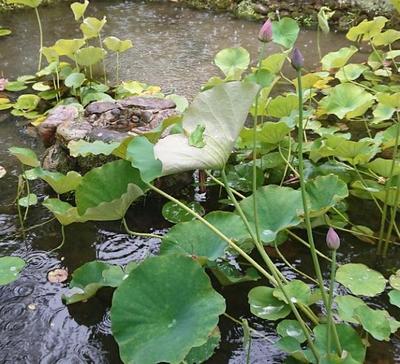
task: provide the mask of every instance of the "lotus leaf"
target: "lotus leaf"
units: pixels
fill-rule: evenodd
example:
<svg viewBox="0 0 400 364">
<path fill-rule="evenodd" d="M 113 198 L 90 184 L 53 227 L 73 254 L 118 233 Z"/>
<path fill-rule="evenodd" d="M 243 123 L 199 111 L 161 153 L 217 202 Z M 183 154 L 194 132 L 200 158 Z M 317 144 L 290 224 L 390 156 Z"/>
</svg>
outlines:
<svg viewBox="0 0 400 364">
<path fill-rule="evenodd" d="M 169 254 L 174 254 L 178 253 L 201 257 L 205 257 L 210 260 L 215 260 L 224 256 L 228 245 L 226 241 L 222 239 L 201 222 L 196 220 L 196 221 L 185 222 L 177 224 L 171 228 L 167 234 L 163 238 L 160 250 L 160 253 L 164 255 Z M 249 239 L 249 234 L 243 222 L 238 215 L 229 212 L 215 211 L 205 216 L 205 219 L 229 238 L 235 241 L 241 241 Z"/>
<path fill-rule="evenodd" d="M 283 52 L 284 53 L 279 53 L 273 54 L 262 60 L 261 65 L 261 69 L 265 69 L 274 74 L 276 74 L 280 72 L 283 66 L 287 56 L 287 53 Z"/>
<path fill-rule="evenodd" d="M 102 29 L 106 23 L 107 21 L 105 16 L 102 20 L 92 17 L 88 17 L 86 18 L 85 18 L 80 26 L 80 28 L 83 34 L 85 39 L 89 39 L 93 38 L 98 37 Z"/>
<path fill-rule="evenodd" d="M 207 262 L 207 266 L 212 272 L 218 280 L 221 285 L 227 286 L 244 282 L 255 281 L 259 280 L 260 276 L 256 270 L 251 267 L 242 272 L 230 263 L 222 261 L 213 263 L 214 262 Z"/>
<path fill-rule="evenodd" d="M 163 205 L 162 214 L 165 219 L 175 224 L 182 222 L 186 222 L 191 221 L 195 219 L 192 215 L 177 204 L 172 201 L 170 201 Z M 201 216 L 205 214 L 205 210 L 199 202 L 195 201 L 189 202 L 181 201 L 184 205 L 188 207 L 199 215 Z"/>
<path fill-rule="evenodd" d="M 183 116 L 182 127 L 190 135 L 196 128 L 200 121 L 205 128 L 204 139 L 206 145 L 202 148 L 193 147 L 189 145 L 187 136 L 183 134 L 173 134 L 159 140 L 154 148 L 155 158 L 162 162 L 162 174 L 166 175 L 196 169 L 219 169 L 223 168 L 231 152 L 235 142 L 244 124 L 251 104 L 259 88 L 252 83 L 229 82 L 200 93 Z"/>
<path fill-rule="evenodd" d="M 56 218 L 61 224 L 65 226 L 77 222 L 84 222 L 88 220 L 84 217 L 80 216 L 77 211 L 76 207 L 75 207 L 68 203 L 60 200 L 56 198 L 48 198 L 43 202 L 43 206 L 44 206 L 52 212 Z"/>
<path fill-rule="evenodd" d="M 252 191 L 253 181 L 253 168 L 251 164 L 235 164 L 237 165 L 227 167 L 227 175 L 228 185 L 232 188 L 240 191 L 247 192 Z M 264 174 L 261 168 L 260 169 L 257 165 L 256 170 L 256 187 L 262 187 L 264 180 Z"/>
<path fill-rule="evenodd" d="M 75 54 L 85 43 L 86 42 L 82 39 L 58 39 L 52 48 L 54 49 L 59 56 L 67 56 L 72 59 L 75 60 Z"/>
<path fill-rule="evenodd" d="M 383 177 L 387 178 L 392 175 L 399 175 L 400 173 L 400 162 L 396 161 L 393 170 L 392 169 L 392 160 L 385 159 L 381 158 L 377 158 L 367 164 L 368 168 L 372 171 Z"/>
<path fill-rule="evenodd" d="M 156 364 L 160 362 L 173 363 L 181 363 L 193 348 L 204 345 L 217 325 L 219 316 L 225 311 L 225 301 L 212 287 L 209 278 L 198 263 L 191 258 L 179 255 L 150 257 L 134 269 L 117 289 L 114 294 L 111 311 L 112 331 L 119 346 L 122 360 L 126 363 Z"/>
<path fill-rule="evenodd" d="M 400 0 L 390 0 L 391 3 L 400 14 Z"/>
<path fill-rule="evenodd" d="M 371 297 L 378 295 L 384 291 L 386 284 L 386 280 L 381 273 L 373 270 L 363 264 L 355 263 L 348 263 L 339 267 L 336 273 L 336 281 L 340 283 L 350 290 L 353 294 Z"/>
<path fill-rule="evenodd" d="M 268 105 L 266 111 L 268 115 L 273 117 L 280 118 L 288 116 L 295 110 L 297 110 L 298 106 L 298 98 L 295 94 L 291 94 L 284 96 L 278 96 L 272 100 Z"/>
<path fill-rule="evenodd" d="M 220 331 L 217 326 L 212 332 L 209 337 L 206 343 L 198 347 L 193 347 L 188 354 L 183 362 L 189 364 L 196 364 L 203 363 L 213 355 L 215 350 L 218 347 L 221 337 Z"/>
<path fill-rule="evenodd" d="M 27 88 L 27 86 L 23 83 L 25 82 L 15 81 L 8 81 L 5 86 L 5 90 L 13 92 L 21 91 Z"/>
<path fill-rule="evenodd" d="M 42 0 L 7 0 L 6 2 L 10 4 L 19 4 L 27 6 L 33 8 L 37 8 L 42 2 Z"/>
<path fill-rule="evenodd" d="M 116 142 L 107 143 L 100 141 L 88 142 L 84 140 L 78 140 L 76 141 L 72 141 L 68 143 L 68 147 L 71 156 L 76 157 L 81 156 L 85 157 L 89 155 L 108 155 L 112 154 L 114 150 L 120 146 L 120 143 Z"/>
<path fill-rule="evenodd" d="M 75 54 L 77 63 L 82 66 L 92 66 L 97 63 L 104 59 L 105 56 L 107 52 L 103 49 L 98 47 L 89 46 L 89 47 L 78 49 Z"/>
<path fill-rule="evenodd" d="M 300 343 L 302 343 L 307 340 L 298 321 L 285 319 L 285 320 L 281 321 L 277 326 L 277 332 L 280 336 L 285 337 L 289 336 L 293 338 L 299 342 Z"/>
<path fill-rule="evenodd" d="M 108 49 L 115 52 L 120 53 L 124 52 L 129 49 L 133 47 L 131 40 L 123 40 L 123 41 L 114 36 L 110 36 L 110 37 L 105 38 L 103 42 Z"/>
<path fill-rule="evenodd" d="M 19 257 L 9 256 L 0 257 L 0 285 L 5 285 L 10 283 L 14 281 L 18 278 L 20 272 L 25 266 L 25 261 Z"/>
<path fill-rule="evenodd" d="M 32 89 L 36 91 L 47 91 L 51 89 L 51 85 L 50 87 L 47 83 L 41 82 L 37 82 L 32 85 Z"/>
<path fill-rule="evenodd" d="M 335 52 L 331 52 L 327 54 L 321 59 L 322 67 L 323 70 L 329 70 L 335 68 L 340 68 L 344 66 L 353 55 L 357 52 L 357 48 L 353 46 L 349 46 L 351 47 L 344 47 L 339 50 Z"/>
<path fill-rule="evenodd" d="M 82 85 L 86 78 L 84 74 L 80 73 L 71 73 L 65 80 L 64 82 L 65 86 L 69 87 L 76 88 L 80 87 Z"/>
<path fill-rule="evenodd" d="M 215 57 L 215 63 L 227 77 L 241 76 L 239 75 L 247 69 L 250 63 L 250 55 L 248 51 L 241 47 L 236 48 L 228 48 L 224 49 L 217 53 Z"/>
<path fill-rule="evenodd" d="M 38 200 L 36 194 L 34 194 L 30 193 L 29 195 L 22 197 L 18 199 L 18 204 L 21 206 L 26 208 L 30 206 L 36 205 L 38 202 Z"/>
<path fill-rule="evenodd" d="M 82 176 L 78 173 L 74 171 L 70 171 L 65 175 L 61 173 L 48 171 L 40 168 L 36 168 L 26 172 L 28 179 L 36 178 L 40 178 L 48 183 L 57 194 L 63 194 L 67 192 L 75 190 L 81 182 Z"/>
<path fill-rule="evenodd" d="M 323 31 L 322 32 L 326 34 L 329 33 L 330 29 L 328 21 L 334 15 L 335 11 L 331 11 L 331 9 L 325 6 L 322 6 L 319 11 L 317 16 L 319 28 Z"/>
<path fill-rule="evenodd" d="M 389 278 L 389 282 L 391 287 L 397 290 L 400 290 L 400 270 L 397 270 L 395 274 L 392 274 Z"/>
<path fill-rule="evenodd" d="M 276 320 L 287 317 L 291 311 L 290 306 L 282 301 L 278 299 L 273 295 L 274 289 L 269 287 L 262 286 L 258 286 L 250 290 L 248 297 L 250 308 L 251 313 L 263 319 L 270 320 Z"/>
<path fill-rule="evenodd" d="M 358 323 L 358 321 L 355 317 L 354 310 L 359 307 L 366 306 L 365 302 L 360 298 L 349 295 L 343 296 L 338 296 L 334 299 L 337 305 L 338 314 L 341 320 L 353 323 Z"/>
<path fill-rule="evenodd" d="M 393 291 L 390 291 L 388 295 L 389 295 L 390 303 L 400 308 L 400 291 L 396 290 L 391 290 Z"/>
<path fill-rule="evenodd" d="M 374 37 L 372 41 L 375 46 L 382 46 L 391 44 L 400 39 L 400 31 L 394 30 L 395 29 L 390 29 L 382 33 L 380 33 L 375 36 Z"/>
<path fill-rule="evenodd" d="M 83 2 L 85 3 L 75 2 L 70 5 L 72 11 L 74 15 L 75 20 L 78 21 L 79 19 L 84 17 L 84 14 L 88 5 L 89 5 L 89 1 L 87 0 L 86 0 Z"/>
<path fill-rule="evenodd" d="M 360 64 L 347 64 L 338 71 L 335 76 L 338 79 L 343 83 L 355 80 L 359 78 L 364 71 L 368 69 L 368 67 L 364 65 Z"/>
<path fill-rule="evenodd" d="M 282 45 L 287 48 L 292 48 L 297 39 L 300 29 L 296 21 L 290 18 L 285 17 L 277 21 L 272 22 L 272 30 L 273 34 L 272 38 L 273 42 Z"/>
<path fill-rule="evenodd" d="M 305 283 L 299 280 L 293 280 L 288 283 L 284 285 L 284 290 L 286 294 L 293 303 L 302 303 L 308 306 L 311 296 L 311 291 L 309 286 Z M 279 288 L 275 288 L 273 292 L 274 297 L 278 298 L 280 300 L 288 303 L 283 293 Z"/>
<path fill-rule="evenodd" d="M 360 40 L 363 41 L 368 41 L 380 34 L 386 23 L 389 20 L 383 16 L 379 16 L 374 18 L 374 19 L 370 21 L 364 20 L 358 25 L 351 28 L 346 35 L 349 40 L 354 41 Z"/>
<path fill-rule="evenodd" d="M 32 94 L 26 94 L 19 96 L 16 103 L 14 104 L 14 108 L 26 112 L 33 111 L 38 105 L 40 101 L 40 97 L 36 95 Z"/>
<path fill-rule="evenodd" d="M 40 163 L 35 152 L 33 150 L 26 148 L 14 147 L 10 147 L 9 150 L 10 154 L 11 154 L 17 158 L 22 164 L 33 167 L 37 167 L 40 166 Z"/>
<path fill-rule="evenodd" d="M 8 29 L 0 27 L 0 37 L 9 35 L 13 32 L 9 29 Z"/>
</svg>

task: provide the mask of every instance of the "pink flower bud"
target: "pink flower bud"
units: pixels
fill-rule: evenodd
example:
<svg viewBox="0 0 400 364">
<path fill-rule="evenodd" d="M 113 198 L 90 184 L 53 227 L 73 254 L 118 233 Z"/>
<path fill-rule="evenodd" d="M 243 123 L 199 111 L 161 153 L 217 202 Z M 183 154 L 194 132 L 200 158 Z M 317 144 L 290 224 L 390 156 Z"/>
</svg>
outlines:
<svg viewBox="0 0 400 364">
<path fill-rule="evenodd" d="M 293 52 L 292 53 L 291 63 L 294 68 L 298 71 L 304 66 L 304 58 L 302 54 L 298 48 L 294 48 Z"/>
<path fill-rule="evenodd" d="M 340 239 L 338 235 L 334 229 L 333 228 L 329 228 L 329 229 L 326 236 L 326 242 L 329 249 L 333 250 L 337 250 L 340 246 Z"/>
<path fill-rule="evenodd" d="M 5 78 L 0 78 L 0 91 L 4 91 L 5 88 L 8 82 L 9 81 Z"/>
<path fill-rule="evenodd" d="M 258 38 L 261 42 L 265 42 L 266 43 L 272 41 L 273 32 L 272 31 L 272 23 L 270 19 L 266 19 L 268 20 L 264 23 L 259 32 Z"/>
</svg>

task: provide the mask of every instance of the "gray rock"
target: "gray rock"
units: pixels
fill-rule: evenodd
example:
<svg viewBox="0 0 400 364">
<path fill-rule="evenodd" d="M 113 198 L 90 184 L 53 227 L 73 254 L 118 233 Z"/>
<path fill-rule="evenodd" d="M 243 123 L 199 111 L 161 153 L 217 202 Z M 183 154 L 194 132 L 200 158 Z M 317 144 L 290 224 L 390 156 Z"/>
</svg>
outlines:
<svg viewBox="0 0 400 364">
<path fill-rule="evenodd" d="M 118 103 L 123 107 L 130 107 L 142 109 L 147 110 L 158 110 L 171 109 L 176 107 L 176 104 L 171 100 L 167 99 L 142 97 L 132 96 L 119 101 Z"/>
</svg>

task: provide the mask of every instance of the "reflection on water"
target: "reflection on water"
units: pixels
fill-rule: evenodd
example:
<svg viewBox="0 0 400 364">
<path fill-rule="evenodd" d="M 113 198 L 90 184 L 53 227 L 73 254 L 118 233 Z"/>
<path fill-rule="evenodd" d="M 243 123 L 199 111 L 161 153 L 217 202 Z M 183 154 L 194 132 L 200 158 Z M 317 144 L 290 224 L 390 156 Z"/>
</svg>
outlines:
<svg viewBox="0 0 400 364">
<path fill-rule="evenodd" d="M 66 228 L 67 240 L 61 251 L 46 253 L 59 244 L 61 238 L 58 223 L 52 222 L 29 232 L 25 239 L 16 234 L 17 215 L 13 203 L 19 166 L 7 155 L 7 148 L 13 145 L 33 147 L 39 154 L 42 147 L 26 135 L 13 118 L 5 120 L 0 114 L 0 162 L 8 171 L 7 176 L 0 180 L 0 255 L 13 254 L 23 257 L 28 263 L 19 280 L 0 289 L 0 363 L 31 364 L 120 363 L 117 347 L 110 334 L 109 308 L 112 291 L 104 289 L 88 302 L 67 307 L 62 304 L 61 297 L 66 285 L 49 283 L 46 278 L 48 271 L 61 267 L 72 271 L 87 261 L 98 259 L 116 264 L 125 264 L 132 260 L 139 260 L 157 252 L 159 242 L 155 239 L 132 238 L 123 233 L 119 223 L 99 224 L 95 223 L 77 224 Z M 135 47 L 122 56 L 121 79 L 135 79 L 154 84 L 160 84 L 163 88 L 192 97 L 206 80 L 217 72 L 211 61 L 219 49 L 230 46 L 244 46 L 255 56 L 257 52 L 256 37 L 260 24 L 233 19 L 228 15 L 193 11 L 169 2 L 162 2 L 112 1 L 94 1 L 89 8 L 88 15 L 100 17 L 107 14 L 108 22 L 105 33 L 134 41 Z M 0 25 L 13 29 L 13 36 L 0 38 L 0 72 L 10 79 L 20 75 L 34 72 L 38 43 L 34 11 L 21 11 L 11 14 L 0 14 Z M 238 287 L 221 288 L 227 300 L 228 313 L 236 317 L 248 317 L 251 325 L 262 333 L 261 337 L 255 336 L 252 342 L 251 363 L 282 363 L 282 354 L 270 343 L 278 340 L 273 333 L 274 324 L 252 317 L 248 311 L 247 294 L 251 284 L 244 284 Z M 40 8 L 45 30 L 45 44 L 50 45 L 59 38 L 80 37 L 67 3 L 54 7 Z M 220 349 L 209 363 L 241 364 L 245 362 L 241 327 L 223 318 L 220 324 L 223 340 Z M 161 235 L 169 226 L 160 218 L 161 200 L 138 202 L 129 215 L 129 225 L 139 231 L 154 231 Z M 314 67 L 311 60 L 316 59 L 315 32 L 303 32 L 298 43 L 303 48 L 309 67 Z M 49 219 L 52 215 L 40 208 L 33 208 L 27 225 L 33 225 Z M 322 46 L 335 50 L 345 43 L 342 37 L 332 34 L 327 36 Z M 309 257 L 299 250 L 294 265 L 310 266 Z M 46 191 L 42 185 L 35 185 L 34 192 L 43 200 Z M 399 356 L 395 348 L 384 347 L 390 357 Z M 109 71 L 113 74 L 113 61 L 108 60 Z M 277 50 L 269 46 L 268 52 Z M 365 254 L 371 254 L 364 248 Z"/>
</svg>

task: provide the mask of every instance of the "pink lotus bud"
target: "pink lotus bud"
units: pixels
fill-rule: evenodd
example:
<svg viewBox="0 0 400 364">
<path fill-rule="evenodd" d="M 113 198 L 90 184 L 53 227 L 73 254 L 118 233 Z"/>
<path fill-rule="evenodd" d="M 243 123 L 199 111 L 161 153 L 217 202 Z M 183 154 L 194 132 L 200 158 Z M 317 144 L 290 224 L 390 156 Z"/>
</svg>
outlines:
<svg viewBox="0 0 400 364">
<path fill-rule="evenodd" d="M 298 71 L 304 66 L 304 58 L 302 54 L 298 48 L 294 48 L 293 52 L 292 53 L 291 63 L 294 68 Z"/>
<path fill-rule="evenodd" d="M 335 230 L 331 227 L 330 227 L 327 233 L 326 238 L 326 242 L 329 249 L 333 250 L 337 250 L 340 246 L 340 239 L 338 235 Z"/>
<path fill-rule="evenodd" d="M 268 42 L 272 41 L 273 32 L 272 31 L 272 23 L 270 19 L 266 19 L 268 20 L 264 23 L 259 32 L 258 39 L 262 42 L 268 43 Z"/>
<path fill-rule="evenodd" d="M 8 79 L 4 78 L 0 78 L 0 91 L 4 91 L 5 88 L 8 82 Z"/>
</svg>

